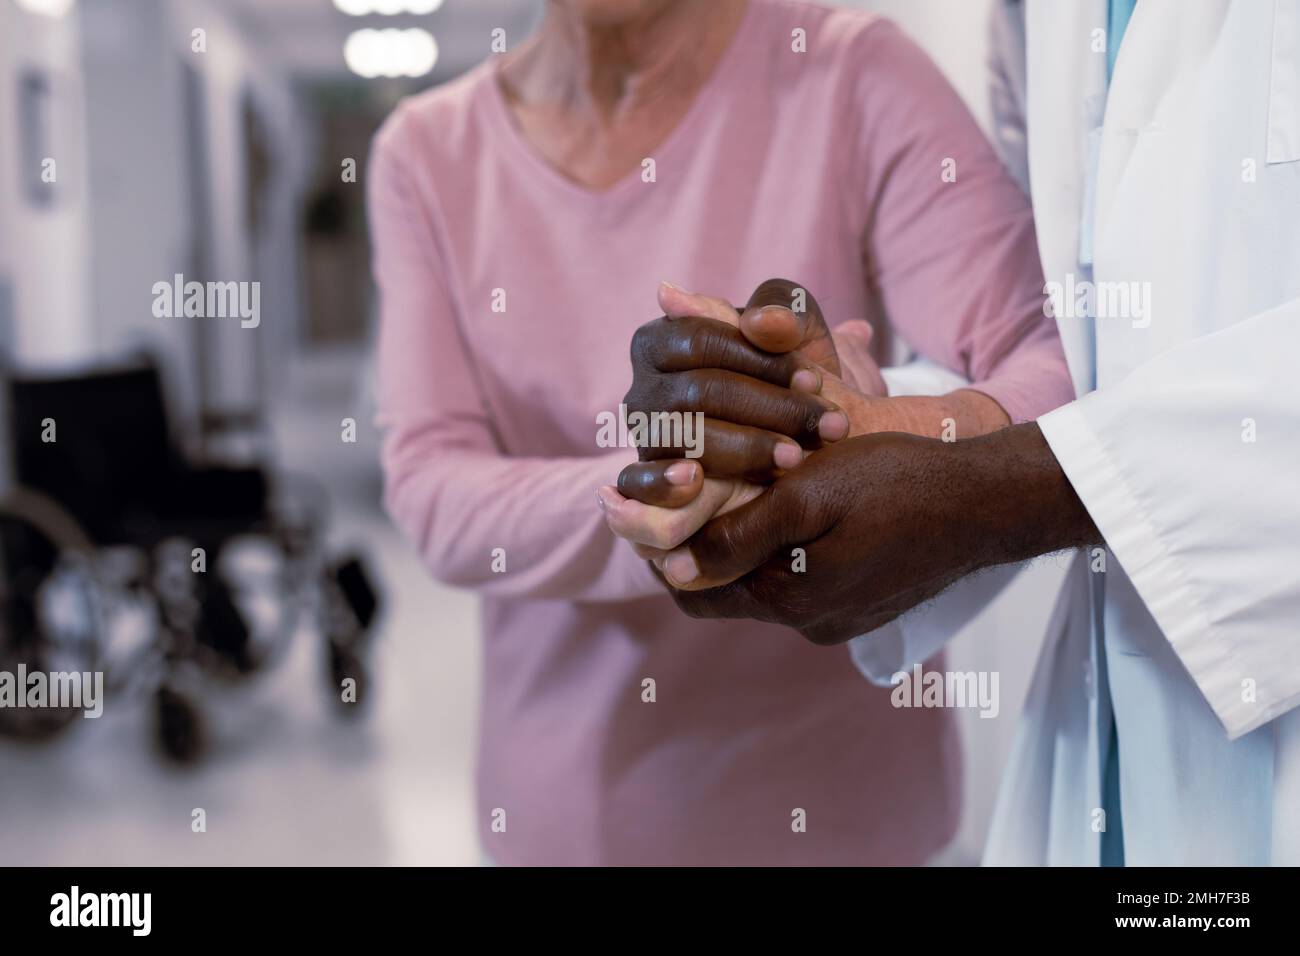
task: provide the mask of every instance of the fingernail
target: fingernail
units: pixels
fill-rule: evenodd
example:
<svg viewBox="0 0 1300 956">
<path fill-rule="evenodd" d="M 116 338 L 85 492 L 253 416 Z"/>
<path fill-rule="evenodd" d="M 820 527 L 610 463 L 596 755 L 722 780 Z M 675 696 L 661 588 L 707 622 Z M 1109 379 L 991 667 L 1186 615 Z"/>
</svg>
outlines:
<svg viewBox="0 0 1300 956">
<path fill-rule="evenodd" d="M 828 441 L 837 441 L 847 437 L 849 430 L 849 423 L 846 413 L 837 410 L 824 413 L 819 422 L 819 434 L 822 439 Z"/>
<path fill-rule="evenodd" d="M 689 584 L 699 576 L 699 568 L 693 556 L 689 550 L 684 549 L 671 553 L 664 562 L 663 572 L 670 582 L 677 586 L 683 586 Z"/>
<path fill-rule="evenodd" d="M 606 512 L 611 506 L 612 502 L 607 500 L 608 486 L 599 489 L 596 493 L 599 508 L 602 512 Z"/>
<path fill-rule="evenodd" d="M 786 470 L 791 469 L 799 465 L 803 459 L 802 448 L 796 444 L 782 441 L 776 444 L 773 455 L 774 461 L 777 467 Z"/>
<path fill-rule="evenodd" d="M 684 293 L 687 291 L 678 284 L 665 280 L 661 280 L 661 285 L 671 290 Z"/>
<path fill-rule="evenodd" d="M 668 467 L 665 471 L 665 476 L 671 485 L 688 485 L 695 479 L 695 464 L 691 462 L 676 462 Z"/>
<path fill-rule="evenodd" d="M 801 369 L 792 375 L 791 388 L 796 391 L 816 394 L 820 391 L 821 383 L 821 375 L 812 369 Z"/>
</svg>

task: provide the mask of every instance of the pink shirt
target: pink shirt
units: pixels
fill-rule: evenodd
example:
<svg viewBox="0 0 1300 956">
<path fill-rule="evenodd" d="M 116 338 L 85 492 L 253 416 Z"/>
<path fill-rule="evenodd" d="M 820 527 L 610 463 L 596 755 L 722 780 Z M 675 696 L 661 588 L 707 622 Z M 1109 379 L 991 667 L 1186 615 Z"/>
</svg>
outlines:
<svg viewBox="0 0 1300 956">
<path fill-rule="evenodd" d="M 458 80 L 403 102 L 376 137 L 368 180 L 375 274 L 382 298 L 379 374 L 387 506 L 437 579 L 476 590 L 484 597 L 484 685 L 478 777 L 481 834 L 487 852 L 501 863 L 917 863 L 948 841 L 958 819 L 960 774 L 952 716 L 940 710 L 894 710 L 887 692 L 861 680 L 844 650 L 812 647 L 790 630 L 748 621 L 695 621 L 681 614 L 642 561 L 606 530 L 594 496 L 635 452 L 597 448 L 598 413 L 615 411 L 630 382 L 629 343 L 634 329 L 658 314 L 654 294 L 660 279 L 742 303 L 761 279 L 784 275 L 810 288 L 833 323 L 856 317 L 886 322 L 923 355 L 964 374 L 1020 420 L 1034 417 L 1073 397 L 1054 325 L 1042 316 L 1042 283 L 1030 210 L 958 99 L 925 56 L 890 23 L 856 11 L 774 0 L 753 0 L 724 58 L 680 125 L 654 153 L 655 181 L 635 171 L 603 193 L 576 186 L 540 159 L 512 124 L 491 60 Z M 808 53 L 791 51 L 793 29 L 805 29 Z M 490 829 L 496 808 L 506 811 L 505 833 Z M 645 679 L 655 681 L 655 702 L 642 700 Z M 956 162 L 956 182 L 941 177 L 948 158 Z M 807 832 L 791 826 L 802 808 Z"/>
</svg>

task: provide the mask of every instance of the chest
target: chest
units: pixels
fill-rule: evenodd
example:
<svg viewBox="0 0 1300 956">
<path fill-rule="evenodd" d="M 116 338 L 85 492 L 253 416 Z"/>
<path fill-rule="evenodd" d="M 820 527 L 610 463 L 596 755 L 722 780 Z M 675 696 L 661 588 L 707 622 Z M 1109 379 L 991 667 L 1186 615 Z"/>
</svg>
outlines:
<svg viewBox="0 0 1300 956">
<path fill-rule="evenodd" d="M 1096 102 L 1096 127 L 1085 122 L 1072 143 L 1031 145 L 1033 173 L 1047 188 L 1035 188 L 1035 207 L 1047 275 L 1064 285 L 1073 281 L 1079 297 L 1069 315 L 1087 320 L 1087 336 L 1069 334 L 1083 322 L 1061 327 L 1068 351 L 1095 361 L 1097 385 L 1113 384 L 1154 356 L 1194 338 L 1210 334 L 1300 295 L 1300 112 L 1300 15 L 1289 5 L 1238 3 L 1176 10 L 1139 5 L 1125 38 L 1110 86 L 1064 81 L 1043 61 L 1027 81 L 1054 94 L 1037 99 L 1037 118 L 1079 112 L 1080 101 Z M 1077 263 L 1091 245 L 1092 273 Z"/>
<path fill-rule="evenodd" d="M 475 212 L 450 225 L 458 320 L 502 441 L 510 453 L 596 454 L 597 416 L 616 411 L 632 379 L 628 348 L 636 327 L 659 316 L 655 290 L 663 280 L 742 304 L 761 281 L 774 276 L 789 277 L 811 289 L 832 323 L 865 316 L 867 293 L 858 237 L 853 233 L 836 194 L 811 182 L 794 187 L 811 198 L 790 204 L 792 167 L 785 176 L 738 178 L 722 157 L 703 155 L 687 161 L 666 159 L 654 181 L 624 180 L 611 195 L 592 194 L 575 187 L 511 177 L 465 207 Z M 528 409 L 529 428 L 513 425 L 522 409 Z"/>
<path fill-rule="evenodd" d="M 630 110 L 602 120 L 592 116 L 573 116 L 553 108 L 514 106 L 512 115 L 521 135 L 531 149 L 559 175 L 583 188 L 599 192 L 610 188 L 624 179 L 644 172 L 646 159 L 653 159 L 659 146 L 666 142 L 688 111 L 691 103 L 690 98 L 678 97 L 655 103 L 653 107 Z"/>
</svg>

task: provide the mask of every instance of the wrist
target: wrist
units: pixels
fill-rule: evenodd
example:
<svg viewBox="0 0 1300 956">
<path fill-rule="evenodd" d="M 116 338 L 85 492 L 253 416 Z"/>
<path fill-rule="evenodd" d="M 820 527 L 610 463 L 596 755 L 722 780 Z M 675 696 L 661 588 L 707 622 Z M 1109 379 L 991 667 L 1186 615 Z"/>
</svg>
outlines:
<svg viewBox="0 0 1300 956">
<path fill-rule="evenodd" d="M 953 466 L 960 475 L 961 491 L 952 505 L 976 531 L 970 542 L 972 569 L 1026 560 L 1042 554 L 1099 543 L 1102 538 L 1035 422 L 1003 429 L 971 441 L 951 444 Z"/>
<path fill-rule="evenodd" d="M 978 437 L 1009 426 L 1010 419 L 995 400 L 977 391 L 963 389 L 939 396 L 859 397 L 847 411 L 850 423 L 850 436 L 884 432 L 901 432 L 950 442 Z"/>
</svg>

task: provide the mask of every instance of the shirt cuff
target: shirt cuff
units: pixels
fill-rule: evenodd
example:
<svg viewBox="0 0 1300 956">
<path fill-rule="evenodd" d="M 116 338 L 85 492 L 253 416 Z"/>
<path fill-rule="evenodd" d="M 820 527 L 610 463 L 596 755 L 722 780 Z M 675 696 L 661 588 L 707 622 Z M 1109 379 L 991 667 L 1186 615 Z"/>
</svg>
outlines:
<svg viewBox="0 0 1300 956">
<path fill-rule="evenodd" d="M 1052 451 L 1101 534 L 1164 635 L 1233 740 L 1275 717 L 1243 699 L 1236 670 L 1231 667 L 1226 647 L 1216 639 L 1210 620 L 1189 583 L 1186 571 L 1148 515 L 1117 462 L 1088 420 L 1088 410 L 1103 393 L 1093 393 L 1037 419 L 1039 426 Z"/>
<path fill-rule="evenodd" d="M 924 358 L 916 358 L 902 365 L 881 368 L 881 374 L 888 388 L 890 396 L 937 396 L 970 386 L 969 382 L 962 376 Z"/>
</svg>

